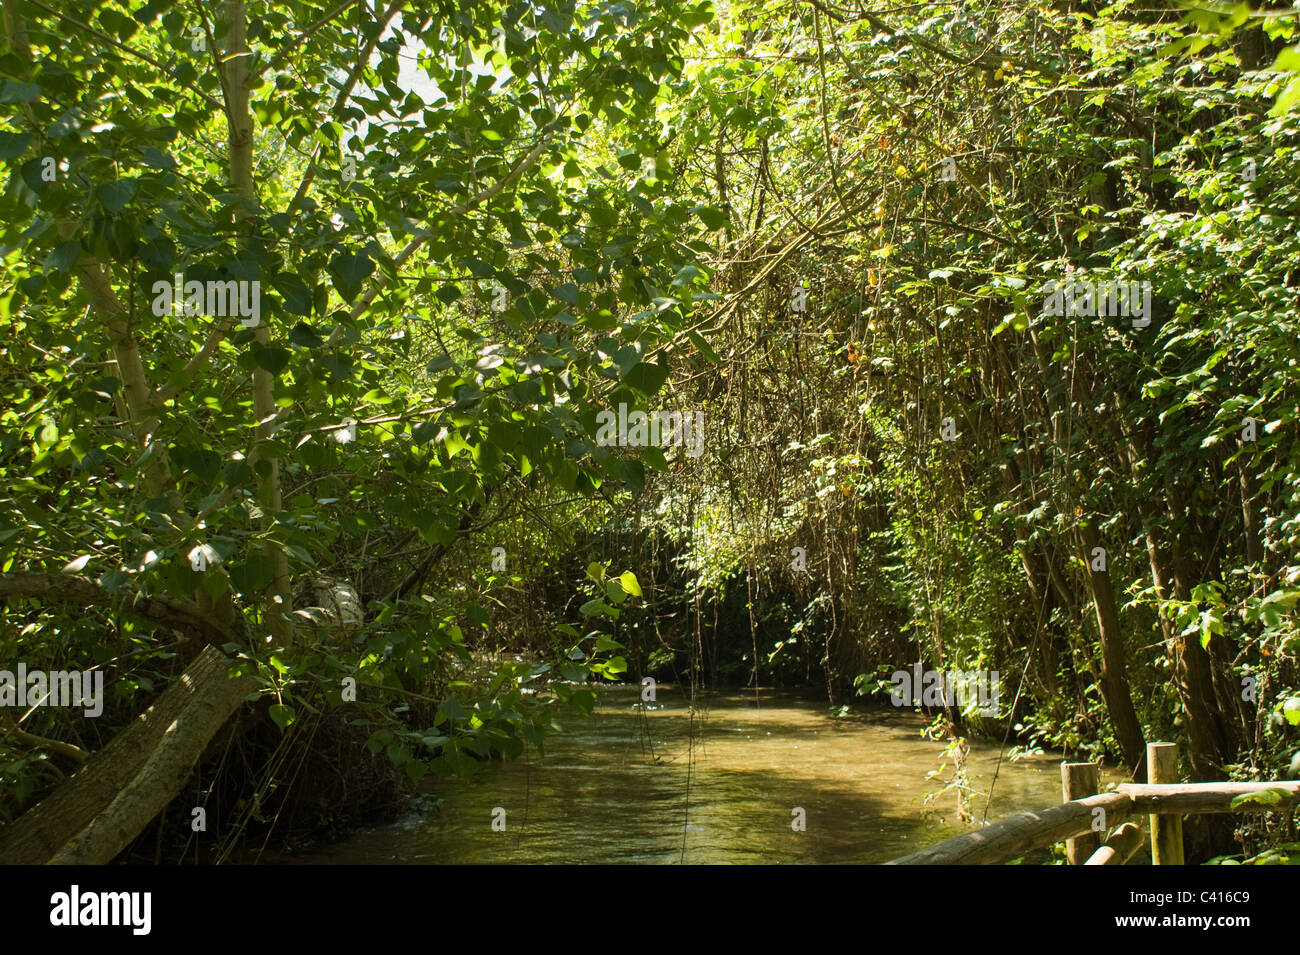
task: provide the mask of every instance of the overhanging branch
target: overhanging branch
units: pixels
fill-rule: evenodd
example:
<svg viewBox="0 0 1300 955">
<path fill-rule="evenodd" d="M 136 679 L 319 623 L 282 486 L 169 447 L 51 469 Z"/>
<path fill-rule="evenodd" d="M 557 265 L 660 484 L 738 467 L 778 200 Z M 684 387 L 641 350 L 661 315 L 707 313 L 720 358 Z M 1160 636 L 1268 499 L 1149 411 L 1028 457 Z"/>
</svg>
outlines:
<svg viewBox="0 0 1300 955">
<path fill-rule="evenodd" d="M 0 574 L 0 598 L 27 597 L 79 606 L 116 607 L 123 611 L 180 632 L 195 635 L 206 641 L 219 643 L 242 642 L 241 636 L 190 601 L 159 595 L 133 594 L 131 599 L 119 601 L 114 595 L 89 578 L 61 574 L 20 572 Z"/>
</svg>

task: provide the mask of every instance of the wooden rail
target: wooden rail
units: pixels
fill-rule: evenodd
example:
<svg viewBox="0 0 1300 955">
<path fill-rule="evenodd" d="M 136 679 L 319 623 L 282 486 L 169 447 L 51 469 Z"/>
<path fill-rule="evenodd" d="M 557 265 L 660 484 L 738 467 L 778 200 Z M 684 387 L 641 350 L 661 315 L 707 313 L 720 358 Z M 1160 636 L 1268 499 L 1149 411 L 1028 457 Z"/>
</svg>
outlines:
<svg viewBox="0 0 1300 955">
<path fill-rule="evenodd" d="M 1024 812 L 976 831 L 961 835 L 886 863 L 892 865 L 994 864 L 1018 854 L 1068 840 L 1074 851 L 1066 850 L 1072 864 L 1118 864 L 1127 859 L 1142 845 L 1138 826 L 1119 826 L 1129 816 L 1150 815 L 1154 835 L 1153 860 L 1156 864 L 1183 864 L 1181 815 L 1233 812 L 1292 811 L 1300 802 L 1300 781 L 1177 783 L 1165 781 L 1177 762 L 1176 743 L 1148 743 L 1149 784 L 1120 784 L 1111 791 L 1078 798 L 1076 787 L 1086 775 L 1073 769 L 1080 764 L 1062 764 L 1064 803 L 1038 812 Z M 1270 791 L 1278 791 L 1280 799 L 1273 803 L 1251 802 L 1232 807 L 1232 801 L 1239 796 Z M 1115 829 L 1105 846 L 1096 848 L 1098 833 Z M 1134 844 L 1134 829 L 1139 837 Z"/>
<path fill-rule="evenodd" d="M 1144 841 L 1144 834 L 1140 827 L 1132 823 L 1124 823 L 1107 839 L 1106 843 L 1096 850 L 1083 864 L 1088 865 L 1123 865 L 1140 848 Z"/>
</svg>

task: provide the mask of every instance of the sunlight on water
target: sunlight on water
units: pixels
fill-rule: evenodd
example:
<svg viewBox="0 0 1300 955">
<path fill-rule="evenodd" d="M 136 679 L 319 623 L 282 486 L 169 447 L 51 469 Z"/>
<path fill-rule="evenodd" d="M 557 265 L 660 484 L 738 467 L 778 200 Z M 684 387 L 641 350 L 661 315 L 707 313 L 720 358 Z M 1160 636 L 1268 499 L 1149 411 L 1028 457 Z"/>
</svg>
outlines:
<svg viewBox="0 0 1300 955">
<path fill-rule="evenodd" d="M 713 694 L 697 709 L 695 746 L 690 747 L 690 710 L 681 692 L 661 685 L 653 708 L 640 713 L 638 687 L 607 687 L 592 718 L 569 716 L 565 732 L 548 739 L 546 756 L 486 765 L 471 779 L 438 781 L 441 809 L 360 833 L 294 861 L 318 863 L 866 863 L 886 861 L 967 830 L 956 818 L 956 792 L 939 795 L 933 816 L 923 819 L 924 797 L 952 777 L 951 763 L 935 781 L 926 777 L 942 765 L 945 745 L 921 738 L 923 719 L 911 713 L 875 709 L 833 719 L 822 698 L 807 692 L 762 690 L 756 703 L 753 691 Z M 1022 810 L 1048 808 L 1061 800 L 1059 759 L 1042 757 L 1002 763 L 988 817 L 990 822 Z M 976 743 L 967 760 L 975 818 L 981 818 L 999 754 L 996 745 Z M 806 832 L 792 831 L 792 809 L 805 810 Z M 506 809 L 506 831 L 492 830 L 495 807 Z"/>
</svg>

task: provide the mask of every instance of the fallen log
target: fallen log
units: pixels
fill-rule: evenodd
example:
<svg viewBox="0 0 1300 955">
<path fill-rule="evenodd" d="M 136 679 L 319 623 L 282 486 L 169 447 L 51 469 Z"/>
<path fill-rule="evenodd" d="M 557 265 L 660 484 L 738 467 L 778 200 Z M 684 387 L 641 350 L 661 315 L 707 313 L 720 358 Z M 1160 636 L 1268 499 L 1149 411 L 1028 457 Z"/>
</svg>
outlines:
<svg viewBox="0 0 1300 955">
<path fill-rule="evenodd" d="M 41 864 L 57 860 L 105 864 L 135 837 L 182 788 L 192 767 L 205 746 L 258 683 L 252 676 L 229 678 L 230 660 L 209 645 L 142 715 L 87 760 L 79 772 L 0 833 L 0 864 Z"/>
</svg>

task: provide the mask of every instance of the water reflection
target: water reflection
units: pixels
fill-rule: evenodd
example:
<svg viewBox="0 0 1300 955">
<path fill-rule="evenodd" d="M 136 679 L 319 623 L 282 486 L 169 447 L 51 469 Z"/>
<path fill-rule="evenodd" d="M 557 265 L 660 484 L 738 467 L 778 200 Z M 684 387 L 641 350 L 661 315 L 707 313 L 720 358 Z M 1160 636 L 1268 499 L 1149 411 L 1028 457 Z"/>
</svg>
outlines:
<svg viewBox="0 0 1300 955">
<path fill-rule="evenodd" d="M 921 738 L 922 718 L 908 712 L 877 710 L 833 718 L 817 695 L 790 691 L 716 693 L 701 699 L 694 721 L 682 693 L 661 685 L 654 708 L 640 709 L 638 687 L 606 687 L 592 717 L 569 716 L 565 732 L 548 739 L 546 756 L 486 765 L 471 779 L 437 782 L 440 810 L 360 833 L 296 861 L 319 863 L 868 863 L 885 861 L 967 830 L 956 819 L 956 794 L 940 796 L 935 817 L 922 818 L 924 795 L 943 786 L 925 775 L 941 767 L 944 745 Z M 995 820 L 1025 809 L 1045 808 L 1060 801 L 1059 762 L 1051 757 L 1001 764 L 988 819 Z M 975 743 L 966 762 L 971 786 L 986 793 L 993 776 L 998 747 Z M 492 831 L 495 807 L 506 809 L 506 831 Z M 806 811 L 806 832 L 792 830 L 793 809 Z M 984 813 L 983 796 L 973 799 L 976 818 Z"/>
</svg>

